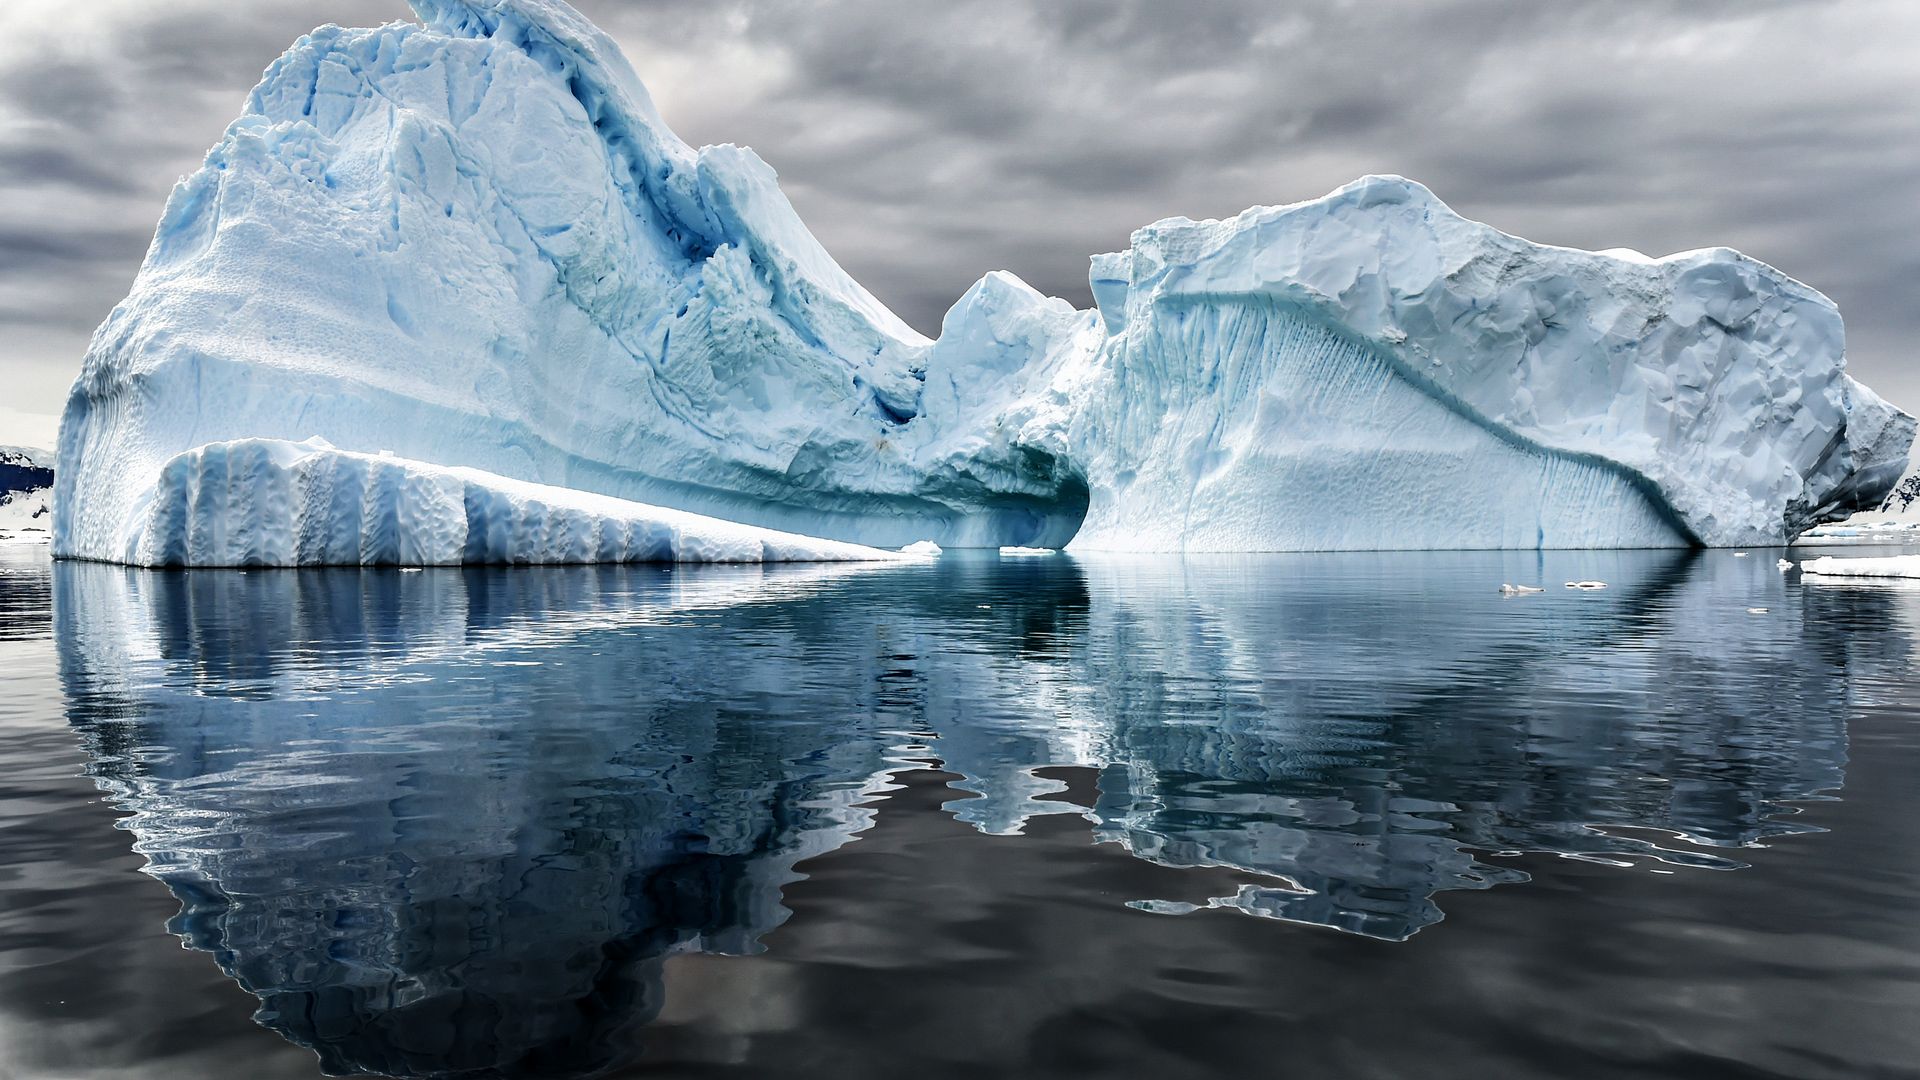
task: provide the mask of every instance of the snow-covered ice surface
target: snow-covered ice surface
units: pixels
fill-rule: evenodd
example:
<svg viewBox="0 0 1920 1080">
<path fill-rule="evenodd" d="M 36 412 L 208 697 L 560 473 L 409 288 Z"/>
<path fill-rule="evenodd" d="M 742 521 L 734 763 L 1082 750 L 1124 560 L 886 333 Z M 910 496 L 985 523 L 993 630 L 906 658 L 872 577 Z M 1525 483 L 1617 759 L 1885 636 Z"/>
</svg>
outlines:
<svg viewBox="0 0 1920 1080">
<path fill-rule="evenodd" d="M 1807 560 L 1800 564 L 1801 573 L 1809 575 L 1843 577 L 1920 578 L 1920 555 L 1908 555 L 1854 558 L 1828 556 Z"/>
<path fill-rule="evenodd" d="M 907 545 L 1163 550 L 1764 545 L 1879 501 L 1904 467 L 1915 424 L 1846 376 L 1840 318 L 1830 301 L 1770 268 L 1723 249 L 1652 259 L 1541 247 L 1458 217 L 1417 183 L 1370 177 L 1313 202 L 1254 209 L 1226 222 L 1167 220 L 1138 231 L 1129 251 L 1092 260 L 1093 312 L 1041 295 L 1010 274 L 991 273 L 960 298 L 931 342 L 907 326 L 838 267 L 795 215 L 767 165 L 739 146 L 690 148 L 669 131 L 614 43 L 559 0 L 412 0 L 425 25 L 315 30 L 276 61 L 202 169 L 175 188 L 133 291 L 97 332 L 63 418 L 55 505 L 57 554 L 122 561 L 154 550 L 153 515 L 216 443 L 324 439 L 340 463 L 387 451 L 424 477 L 455 470 L 627 500 L 795 533 L 894 549 Z M 220 534 L 300 536 L 292 521 Z M 292 544 L 290 558 L 333 557 L 346 547 Z M 393 541 L 438 553 L 443 536 Z"/>
<path fill-rule="evenodd" d="M 317 439 L 300 444 L 270 439 L 207 444 L 168 462 L 140 527 L 116 561 L 152 566 L 441 565 L 672 562 L 910 561 L 923 553 L 889 551 L 783 533 L 575 490 L 513 480 L 469 468 L 445 468 L 395 457 L 344 452 Z"/>
</svg>

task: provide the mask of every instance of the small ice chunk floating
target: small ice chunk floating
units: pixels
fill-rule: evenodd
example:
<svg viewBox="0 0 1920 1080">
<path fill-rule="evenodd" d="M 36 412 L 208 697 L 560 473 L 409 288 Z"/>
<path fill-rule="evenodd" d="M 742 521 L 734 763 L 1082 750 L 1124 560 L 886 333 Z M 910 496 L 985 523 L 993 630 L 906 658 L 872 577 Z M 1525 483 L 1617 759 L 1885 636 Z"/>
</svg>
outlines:
<svg viewBox="0 0 1920 1080">
<path fill-rule="evenodd" d="M 1909 578 L 1920 578 L 1920 555 L 1900 555 L 1894 556 L 1856 558 L 1827 556 L 1804 561 L 1799 565 L 1803 575 L 1834 577 Z"/>
</svg>

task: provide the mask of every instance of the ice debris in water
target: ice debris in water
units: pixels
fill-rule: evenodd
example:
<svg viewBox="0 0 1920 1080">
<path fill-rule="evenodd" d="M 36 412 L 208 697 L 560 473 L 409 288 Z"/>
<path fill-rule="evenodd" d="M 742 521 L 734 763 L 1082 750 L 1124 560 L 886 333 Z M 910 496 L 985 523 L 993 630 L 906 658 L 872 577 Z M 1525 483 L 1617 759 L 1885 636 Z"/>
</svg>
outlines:
<svg viewBox="0 0 1920 1080">
<path fill-rule="evenodd" d="M 170 486 L 220 443 L 325 439 L 342 454 L 400 462 L 422 502 L 459 467 L 483 500 L 517 482 L 778 530 L 783 557 L 910 545 L 1196 551 L 1785 544 L 1808 527 L 1878 503 L 1902 473 L 1915 422 L 1847 376 L 1840 314 L 1822 294 L 1726 248 L 1652 259 L 1539 246 L 1460 217 L 1417 182 L 1370 176 L 1310 202 L 1255 208 L 1227 221 L 1164 220 L 1135 232 L 1129 250 L 1092 258 L 1088 312 L 996 271 L 966 291 L 929 341 L 849 277 L 802 224 L 766 163 L 741 146 L 688 147 L 666 125 L 615 43 L 560 0 L 412 0 L 425 25 L 316 29 L 271 66 L 202 168 L 175 187 L 133 290 L 96 333 L 63 415 L 53 511 L 57 554 L 110 560 L 267 558 L 364 559 L 356 545 L 304 539 L 292 515 L 326 518 L 319 504 L 213 498 L 197 544 L 154 527 L 154 514 L 197 507 L 199 496 Z M 547 559 L 548 541 L 452 544 L 452 512 L 391 517 L 375 550 Z M 628 557 L 602 534 L 566 557 Z M 601 521 L 653 519 L 646 509 L 580 512 Z"/>
<path fill-rule="evenodd" d="M 1501 595 L 1523 595 L 1541 593 L 1546 591 L 1542 588 L 1507 583 L 1503 583 L 1500 587 Z"/>
<path fill-rule="evenodd" d="M 1571 589 L 1596 590 L 1608 588 L 1607 583 L 1597 580 L 1565 581 L 1564 586 Z"/>
<path fill-rule="evenodd" d="M 1920 578 L 1920 555 L 1909 554 L 1893 556 L 1852 558 L 1828 556 L 1807 560 L 1800 564 L 1803 575 L 1893 578 Z"/>
</svg>

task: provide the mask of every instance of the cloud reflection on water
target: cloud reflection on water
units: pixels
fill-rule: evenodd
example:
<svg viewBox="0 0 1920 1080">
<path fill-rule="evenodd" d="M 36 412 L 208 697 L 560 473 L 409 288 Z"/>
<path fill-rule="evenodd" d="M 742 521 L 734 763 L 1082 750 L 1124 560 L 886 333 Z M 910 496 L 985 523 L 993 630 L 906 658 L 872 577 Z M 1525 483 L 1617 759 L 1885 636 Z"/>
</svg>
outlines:
<svg viewBox="0 0 1920 1080">
<path fill-rule="evenodd" d="M 151 868 L 183 903 L 171 927 L 261 1001 L 259 1021 L 319 1053 L 327 1067 L 446 1077 L 483 1071 L 583 1075 L 611 1067 L 665 1003 L 665 958 L 677 953 L 751 954 L 788 916 L 781 896 L 811 858 L 869 829 L 903 774 L 935 763 L 957 777 L 944 811 L 986 833 L 1019 834 L 1037 814 L 1083 814 L 1097 840 L 1164 867 L 1207 867 L 1241 884 L 1214 904 L 1385 939 L 1403 939 L 1441 919 L 1440 894 L 1526 880 L 1496 853 L 1524 851 L 1733 869 L 1765 853 L 1743 850 L 1793 828 L 1790 805 L 1842 785 L 1849 713 L 1883 673 L 1907 663 L 1913 633 L 1890 593 L 1806 588 L 1760 561 L 1664 551 L 1099 560 L 948 557 L 928 566 L 154 573 L 75 563 L 54 567 L 55 635 L 69 715 Z M 1607 592 L 1501 598 L 1499 581 L 1609 580 Z M 1170 912 L 1191 902 L 1118 896 Z"/>
</svg>

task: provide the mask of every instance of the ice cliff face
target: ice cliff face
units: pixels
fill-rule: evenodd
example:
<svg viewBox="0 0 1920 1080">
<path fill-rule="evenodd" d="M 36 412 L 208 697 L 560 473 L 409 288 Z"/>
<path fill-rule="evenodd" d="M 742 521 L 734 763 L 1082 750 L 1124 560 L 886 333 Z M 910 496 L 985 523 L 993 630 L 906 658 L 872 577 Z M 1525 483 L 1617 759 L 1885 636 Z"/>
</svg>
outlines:
<svg viewBox="0 0 1920 1080">
<path fill-rule="evenodd" d="M 927 343 L 843 273 L 799 221 L 764 162 L 737 146 L 693 151 L 668 131 L 614 44 L 562 3 L 417 1 L 425 26 L 316 30 L 275 63 L 203 168 L 175 189 L 133 292 L 98 331 L 63 419 L 61 491 L 85 493 L 60 520 L 58 549 L 66 555 L 138 561 L 146 514 L 167 461 L 204 444 L 251 438 L 322 439 L 343 450 L 459 467 L 814 535 L 883 543 L 1065 544 L 1086 501 L 1070 469 L 1040 453 L 979 451 L 921 463 L 897 437 L 918 396 L 917 362 Z"/>
<path fill-rule="evenodd" d="M 513 480 L 469 468 L 444 468 L 394 457 L 344 452 L 317 439 L 300 444 L 267 439 L 203 445 L 165 464 L 131 551 L 133 562 L 146 565 L 221 566 L 543 564 L 658 562 L 746 563 L 777 562 L 913 561 L 914 556 L 753 527 L 571 489 Z"/>
<path fill-rule="evenodd" d="M 111 561 L 196 561 L 192 547 L 153 543 L 155 515 L 179 492 L 166 470 L 211 444 L 323 440 L 330 448 L 613 498 L 782 531 L 891 548 L 911 542 L 1177 550 L 1765 543 L 1878 500 L 1902 470 L 1914 422 L 1846 377 L 1839 315 L 1819 294 L 1735 253 L 1713 250 L 1653 262 L 1538 247 L 1455 216 L 1417 184 L 1373 177 L 1311 204 L 1251 210 L 1230 222 L 1165 221 L 1138 232 L 1131 252 L 1094 260 L 1095 313 L 1044 297 L 1009 275 L 989 275 L 963 297 L 930 343 L 849 278 L 800 222 L 765 163 L 738 146 L 692 149 L 670 133 L 613 42 L 559 0 L 412 0 L 425 25 L 314 31 L 274 64 L 202 169 L 175 189 L 134 289 L 96 334 L 61 425 L 56 552 Z M 226 550 L 336 551 L 297 543 L 294 518 L 256 516 Z"/>
</svg>

